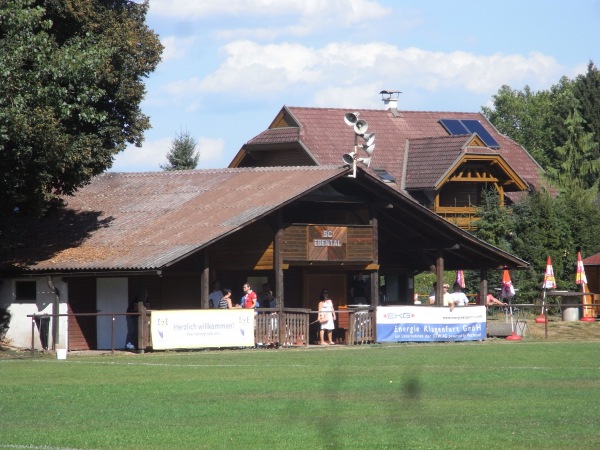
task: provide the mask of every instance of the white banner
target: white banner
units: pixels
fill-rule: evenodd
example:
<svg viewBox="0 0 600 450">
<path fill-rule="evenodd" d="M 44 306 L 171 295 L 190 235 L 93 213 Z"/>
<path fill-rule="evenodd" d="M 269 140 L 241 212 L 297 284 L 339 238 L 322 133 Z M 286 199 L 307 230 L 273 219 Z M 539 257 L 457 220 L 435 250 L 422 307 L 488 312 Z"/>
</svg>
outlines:
<svg viewBox="0 0 600 450">
<path fill-rule="evenodd" d="M 376 312 L 377 342 L 406 342 L 410 341 L 419 342 L 484 340 L 486 337 L 486 308 L 482 306 L 455 307 L 452 312 L 448 307 L 424 306 L 397 306 L 393 307 L 378 307 Z"/>
<path fill-rule="evenodd" d="M 151 323 L 152 347 L 157 350 L 206 348 L 215 347 L 254 347 L 255 311 L 252 309 L 212 309 L 210 310 L 179 310 L 151 311 Z"/>
</svg>

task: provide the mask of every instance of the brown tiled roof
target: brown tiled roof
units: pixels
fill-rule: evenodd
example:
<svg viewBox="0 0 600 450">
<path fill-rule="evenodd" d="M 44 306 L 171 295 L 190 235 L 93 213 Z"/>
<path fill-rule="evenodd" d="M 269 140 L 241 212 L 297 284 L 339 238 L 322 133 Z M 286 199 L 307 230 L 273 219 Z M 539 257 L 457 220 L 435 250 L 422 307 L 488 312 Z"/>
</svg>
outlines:
<svg viewBox="0 0 600 450">
<path fill-rule="evenodd" d="M 598 253 L 596 254 L 583 259 L 583 261 L 584 265 L 588 265 L 593 266 L 600 265 L 600 253 Z"/>
<path fill-rule="evenodd" d="M 284 128 L 277 128 L 269 129 L 264 131 L 254 138 L 249 141 L 248 144 L 260 143 L 263 144 L 269 144 L 286 143 L 299 141 L 300 135 L 299 128 L 289 127 Z"/>
<path fill-rule="evenodd" d="M 410 140 L 405 181 L 405 187 L 407 190 L 414 189 L 432 189 L 436 187 L 440 181 L 448 171 L 464 153 L 464 146 L 471 136 L 453 136 L 418 138 Z"/>
<path fill-rule="evenodd" d="M 239 229 L 298 197 L 343 174 L 347 169 L 328 166 L 312 167 L 202 170 L 137 173 L 106 173 L 94 178 L 91 183 L 78 191 L 76 195 L 67 199 L 67 208 L 58 215 L 41 222 L 30 238 L 9 261 L 2 261 L 4 267 L 12 262 L 24 271 L 135 270 L 159 269 L 180 259 Z"/>
<path fill-rule="evenodd" d="M 399 185 L 404 176 L 404 166 L 406 140 L 446 138 L 450 135 L 439 122 L 440 119 L 465 119 L 478 120 L 501 146 L 493 151 L 500 155 L 519 175 L 525 181 L 535 186 L 541 183 L 540 174 L 542 169 L 527 152 L 515 142 L 498 132 L 481 113 L 400 111 L 398 116 L 388 110 L 293 107 L 287 106 L 283 108 L 300 124 L 300 128 L 288 128 L 289 133 L 296 133 L 287 141 L 283 129 L 272 130 L 260 134 L 249 141 L 242 149 L 272 143 L 275 135 L 279 139 L 278 143 L 296 141 L 301 143 L 321 165 L 340 164 L 342 155 L 352 150 L 354 145 L 354 134 L 351 128 L 344 123 L 344 115 L 348 112 L 359 112 L 359 118 L 367 121 L 369 125 L 368 132 L 376 135 L 375 142 L 376 146 L 371 161 L 371 168 L 384 169 L 395 177 Z M 411 184 L 415 181 L 411 173 Z M 453 159 L 444 158 L 448 162 Z"/>
</svg>

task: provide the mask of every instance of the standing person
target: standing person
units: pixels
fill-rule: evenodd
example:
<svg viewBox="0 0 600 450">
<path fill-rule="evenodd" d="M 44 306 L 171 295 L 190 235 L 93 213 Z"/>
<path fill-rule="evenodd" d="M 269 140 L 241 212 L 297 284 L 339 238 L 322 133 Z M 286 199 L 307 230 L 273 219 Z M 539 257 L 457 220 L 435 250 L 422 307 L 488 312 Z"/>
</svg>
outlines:
<svg viewBox="0 0 600 450">
<path fill-rule="evenodd" d="M 257 299 L 257 295 L 252 289 L 251 285 L 249 283 L 245 283 L 243 287 L 244 294 L 245 294 L 243 298 L 243 308 L 250 309 L 252 309 L 256 307 Z"/>
<path fill-rule="evenodd" d="M 328 296 L 327 289 L 323 289 L 321 293 L 320 300 L 318 307 L 318 317 L 321 327 L 319 336 L 321 345 L 334 345 L 332 337 L 335 326 L 334 322 L 336 319 L 335 309 L 332 301 Z M 325 340 L 326 336 L 325 335 L 327 332 L 327 341 Z"/>
<path fill-rule="evenodd" d="M 352 300 L 352 304 L 357 305 L 363 304 L 367 304 L 367 284 L 364 279 L 362 270 L 356 274 L 350 288 L 350 293 Z"/>
<path fill-rule="evenodd" d="M 220 307 L 218 306 L 220 301 L 223 297 L 223 292 L 221 289 L 221 285 L 219 281 L 214 281 L 212 289 L 209 295 L 209 308 L 216 308 Z"/>
<path fill-rule="evenodd" d="M 452 305 L 454 300 L 453 295 L 453 294 L 449 292 L 449 288 L 450 288 L 449 284 L 444 284 L 443 287 L 443 306 L 448 306 Z"/>
<path fill-rule="evenodd" d="M 452 298 L 452 302 L 450 305 L 451 312 L 455 306 L 468 306 L 468 299 L 466 295 L 462 291 L 461 285 L 458 283 L 454 283 L 453 288 Z"/>
<path fill-rule="evenodd" d="M 270 287 L 269 283 L 264 283 L 262 287 L 262 292 L 260 293 L 259 300 L 260 307 L 267 308 L 276 308 L 276 300 Z"/>
<path fill-rule="evenodd" d="M 129 350 L 134 350 L 136 347 L 135 342 L 137 341 L 138 331 L 138 316 L 134 315 L 127 315 L 126 318 L 127 325 L 126 348 Z M 126 311 L 128 313 L 138 313 L 138 298 L 130 302 L 128 307 Z"/>
<path fill-rule="evenodd" d="M 219 300 L 218 304 L 218 308 L 221 309 L 231 309 L 233 308 L 231 300 L 232 293 L 231 289 L 227 288 L 223 288 L 223 295 L 221 299 Z"/>
<path fill-rule="evenodd" d="M 449 284 L 443 284 L 443 289 L 442 306 L 449 306 L 453 305 L 453 299 L 452 295 L 449 291 Z M 433 282 L 433 289 L 429 297 L 429 304 L 435 304 L 435 299 L 437 284 L 437 282 Z"/>
<path fill-rule="evenodd" d="M 435 303 L 435 299 L 437 286 L 437 282 L 433 282 L 432 286 L 432 290 L 430 292 L 428 300 L 430 305 L 434 305 Z"/>
</svg>

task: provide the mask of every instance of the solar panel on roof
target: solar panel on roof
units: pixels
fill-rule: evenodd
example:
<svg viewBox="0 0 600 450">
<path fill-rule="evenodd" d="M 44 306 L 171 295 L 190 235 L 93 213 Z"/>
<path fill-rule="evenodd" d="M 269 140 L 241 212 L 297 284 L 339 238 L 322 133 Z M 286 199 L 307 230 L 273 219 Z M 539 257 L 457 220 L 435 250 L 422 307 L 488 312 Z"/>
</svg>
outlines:
<svg viewBox="0 0 600 450">
<path fill-rule="evenodd" d="M 501 146 L 498 143 L 491 135 L 483 126 L 478 120 L 469 119 L 467 120 L 462 120 L 463 125 L 472 133 L 477 133 L 487 146 L 492 148 L 496 147 L 497 148 Z"/>
<path fill-rule="evenodd" d="M 441 123 L 450 135 L 460 135 L 477 133 L 478 135 L 489 148 L 497 148 L 501 146 L 498 143 L 478 120 L 470 119 L 465 119 L 461 120 L 457 119 L 441 119 L 439 122 Z"/>
<path fill-rule="evenodd" d="M 460 120 L 454 119 L 442 119 L 439 121 L 451 135 L 457 135 L 470 134 L 463 124 L 462 124 Z"/>
</svg>

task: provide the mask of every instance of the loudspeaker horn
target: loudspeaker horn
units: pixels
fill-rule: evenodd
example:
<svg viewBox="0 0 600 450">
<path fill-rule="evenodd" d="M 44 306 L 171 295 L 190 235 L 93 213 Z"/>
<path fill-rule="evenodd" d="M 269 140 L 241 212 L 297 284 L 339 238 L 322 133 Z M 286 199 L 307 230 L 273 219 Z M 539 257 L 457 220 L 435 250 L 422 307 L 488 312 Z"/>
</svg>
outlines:
<svg viewBox="0 0 600 450">
<path fill-rule="evenodd" d="M 367 157 L 369 158 L 359 158 L 358 160 L 365 164 L 368 168 L 370 165 L 371 161 L 371 157 Z"/>
<path fill-rule="evenodd" d="M 368 123 L 364 120 L 361 119 L 356 121 L 356 123 L 354 123 L 354 129 L 355 133 L 359 135 L 363 135 L 367 131 L 368 127 Z"/>
<path fill-rule="evenodd" d="M 345 164 L 349 164 L 350 165 L 355 163 L 355 154 L 353 151 L 352 153 L 346 154 L 343 155 L 342 158 Z"/>
<path fill-rule="evenodd" d="M 375 144 L 371 144 L 371 145 L 364 144 L 363 146 L 362 144 L 362 148 L 368 155 L 372 155 L 372 152 L 373 154 L 375 148 Z"/>
<path fill-rule="evenodd" d="M 359 113 L 355 112 L 353 113 L 346 113 L 344 117 L 344 120 L 346 124 L 350 126 L 354 126 L 354 125 L 358 120 Z"/>
<path fill-rule="evenodd" d="M 375 133 L 366 133 L 362 135 L 362 138 L 366 141 L 366 145 L 371 145 L 374 143 L 375 137 Z"/>
</svg>

